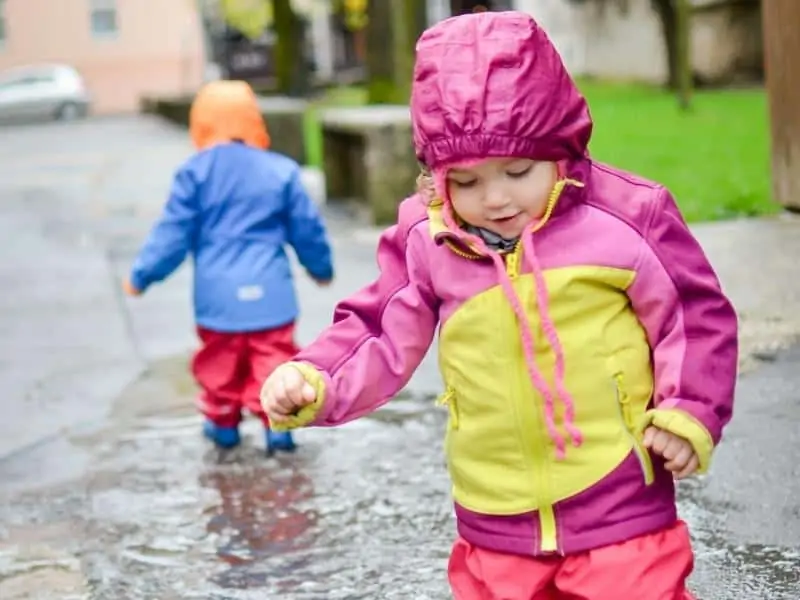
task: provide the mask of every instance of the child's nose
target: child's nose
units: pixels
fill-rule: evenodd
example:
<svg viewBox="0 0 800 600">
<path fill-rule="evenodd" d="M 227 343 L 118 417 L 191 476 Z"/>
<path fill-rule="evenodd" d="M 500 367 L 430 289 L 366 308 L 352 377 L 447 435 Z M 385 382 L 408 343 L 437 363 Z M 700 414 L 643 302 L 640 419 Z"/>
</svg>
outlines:
<svg viewBox="0 0 800 600">
<path fill-rule="evenodd" d="M 504 208 L 505 206 L 509 204 L 509 197 L 503 185 L 491 185 L 487 187 L 484 203 L 486 208 L 491 210 Z"/>
</svg>

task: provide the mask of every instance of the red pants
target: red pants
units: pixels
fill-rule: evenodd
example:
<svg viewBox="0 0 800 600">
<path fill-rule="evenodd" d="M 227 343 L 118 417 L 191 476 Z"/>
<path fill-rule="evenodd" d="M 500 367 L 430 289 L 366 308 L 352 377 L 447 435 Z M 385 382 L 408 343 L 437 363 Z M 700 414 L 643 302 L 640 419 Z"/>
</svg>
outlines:
<svg viewBox="0 0 800 600">
<path fill-rule="evenodd" d="M 260 390 L 264 381 L 278 365 L 292 358 L 299 351 L 294 341 L 294 323 L 280 328 L 246 333 L 222 333 L 198 327 L 197 331 L 202 345 L 195 355 L 192 364 L 192 372 L 202 391 L 199 401 L 201 413 L 220 427 L 235 427 L 240 423 L 244 408 L 268 425 L 268 420 L 260 406 Z"/>
<path fill-rule="evenodd" d="M 455 544 L 450 559 L 448 574 L 455 600 L 694 600 L 684 585 L 693 567 L 693 558 L 688 531 L 684 523 L 680 522 L 669 529 L 613 545 L 566 557 L 536 558 L 499 553 L 475 547 L 459 537 Z"/>
</svg>

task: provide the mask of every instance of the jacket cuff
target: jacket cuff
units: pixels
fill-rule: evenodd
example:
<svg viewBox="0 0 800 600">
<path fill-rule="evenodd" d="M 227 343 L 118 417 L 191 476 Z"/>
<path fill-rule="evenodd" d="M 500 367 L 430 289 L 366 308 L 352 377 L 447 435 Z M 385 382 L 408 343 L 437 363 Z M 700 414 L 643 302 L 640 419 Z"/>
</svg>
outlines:
<svg viewBox="0 0 800 600">
<path fill-rule="evenodd" d="M 696 418 L 680 408 L 669 408 L 661 409 L 657 408 L 648 411 L 645 416 L 645 427 L 651 425 L 685 439 L 690 442 L 699 460 L 698 474 L 707 473 L 709 467 L 714 448 L 714 441 L 708 429 Z"/>
<path fill-rule="evenodd" d="M 327 268 L 324 268 L 313 271 L 308 271 L 309 275 L 314 279 L 322 281 L 328 281 L 332 280 L 334 276 L 334 272 L 332 266 L 328 266 Z"/>
<path fill-rule="evenodd" d="M 329 408 L 325 401 L 327 387 L 327 377 L 317 369 L 308 363 L 292 361 L 284 364 L 295 368 L 300 371 L 306 381 L 315 389 L 316 397 L 314 402 L 300 409 L 296 414 L 289 417 L 286 421 L 279 423 L 270 423 L 270 428 L 274 431 L 279 432 L 308 426 L 324 418 L 328 411 L 322 408 Z"/>
<path fill-rule="evenodd" d="M 137 269 L 131 272 L 129 281 L 134 288 L 139 292 L 143 292 L 149 287 L 149 283 L 142 275 Z"/>
</svg>

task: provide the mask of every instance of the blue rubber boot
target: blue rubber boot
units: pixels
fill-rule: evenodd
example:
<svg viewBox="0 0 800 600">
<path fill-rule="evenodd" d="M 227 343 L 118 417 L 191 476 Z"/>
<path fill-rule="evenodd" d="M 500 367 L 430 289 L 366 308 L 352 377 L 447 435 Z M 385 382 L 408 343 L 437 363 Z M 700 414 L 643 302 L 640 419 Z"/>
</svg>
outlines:
<svg viewBox="0 0 800 600">
<path fill-rule="evenodd" d="M 295 451 L 297 447 L 293 439 L 291 432 L 275 432 L 268 428 L 265 431 L 267 455 L 271 455 L 279 451 L 288 452 L 290 453 Z"/>
<path fill-rule="evenodd" d="M 217 425 L 210 420 L 206 420 L 203 425 L 203 435 L 220 448 L 229 449 L 239 445 L 241 440 L 238 427 L 222 427 Z"/>
</svg>

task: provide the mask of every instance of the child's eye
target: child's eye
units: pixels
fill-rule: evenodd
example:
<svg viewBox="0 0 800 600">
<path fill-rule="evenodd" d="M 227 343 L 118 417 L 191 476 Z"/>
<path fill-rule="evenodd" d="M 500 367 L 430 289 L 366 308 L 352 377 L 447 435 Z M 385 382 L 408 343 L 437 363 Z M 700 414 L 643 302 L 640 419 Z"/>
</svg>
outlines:
<svg viewBox="0 0 800 600">
<path fill-rule="evenodd" d="M 473 187 L 477 182 L 476 178 L 472 180 L 464 181 L 454 180 L 450 180 L 451 183 L 460 188 L 468 188 Z"/>
<path fill-rule="evenodd" d="M 509 177 L 514 178 L 521 178 L 528 174 L 531 170 L 533 166 L 528 166 L 521 170 L 506 171 L 506 173 Z"/>
</svg>

